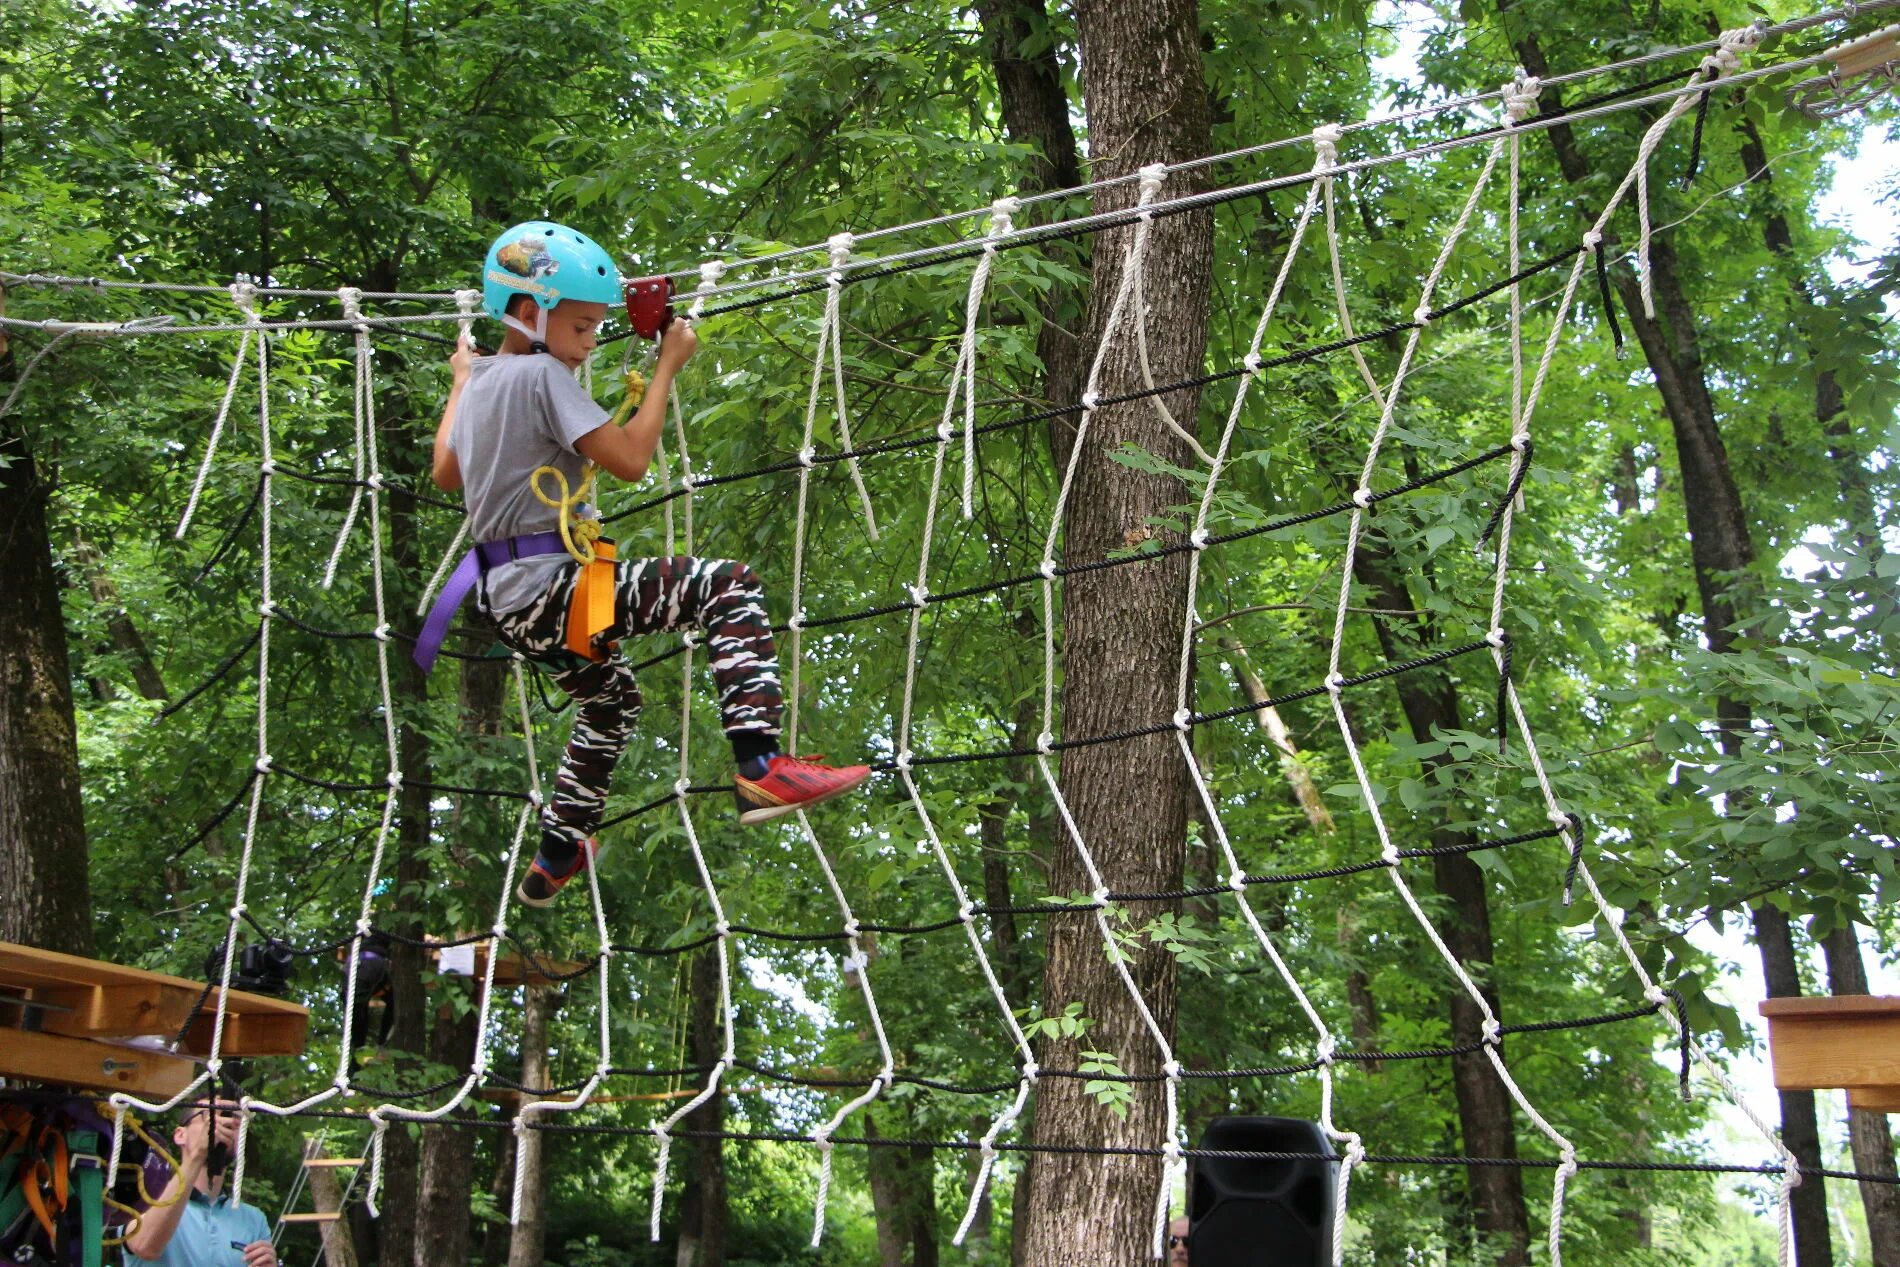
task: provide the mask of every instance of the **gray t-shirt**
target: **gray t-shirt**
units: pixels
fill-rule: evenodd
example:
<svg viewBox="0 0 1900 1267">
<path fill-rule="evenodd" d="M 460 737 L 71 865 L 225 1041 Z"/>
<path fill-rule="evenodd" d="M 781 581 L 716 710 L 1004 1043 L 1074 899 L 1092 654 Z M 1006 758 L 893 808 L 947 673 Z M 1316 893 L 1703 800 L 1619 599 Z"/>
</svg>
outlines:
<svg viewBox="0 0 1900 1267">
<path fill-rule="evenodd" d="M 535 469 L 551 465 L 566 475 L 570 491 L 578 489 L 584 462 L 574 443 L 609 420 L 610 414 L 593 401 L 566 366 L 549 354 L 519 354 L 476 358 L 457 408 L 449 443 L 460 467 L 472 541 L 486 542 L 559 528 L 559 512 L 536 497 L 529 482 Z M 528 606 L 543 594 L 569 556 L 560 553 L 502 564 L 489 570 L 477 594 L 485 609 L 498 615 Z M 559 496 L 558 482 L 545 476 L 541 487 L 552 496 Z M 592 507 L 584 507 L 584 518 L 596 514 Z"/>
</svg>

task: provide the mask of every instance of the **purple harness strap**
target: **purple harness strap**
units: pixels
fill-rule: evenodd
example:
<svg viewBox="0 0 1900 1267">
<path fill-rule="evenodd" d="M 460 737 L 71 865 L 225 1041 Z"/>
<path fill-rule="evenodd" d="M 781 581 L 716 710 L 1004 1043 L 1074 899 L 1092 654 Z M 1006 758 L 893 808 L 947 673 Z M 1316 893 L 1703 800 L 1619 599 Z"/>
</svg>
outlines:
<svg viewBox="0 0 1900 1267">
<path fill-rule="evenodd" d="M 512 561 L 544 555 L 566 553 L 566 547 L 558 531 L 547 531 L 476 544 L 459 562 L 443 587 L 429 614 L 416 643 L 412 658 L 427 672 L 432 668 L 448 632 L 451 621 L 480 578 L 490 568 Z"/>
</svg>

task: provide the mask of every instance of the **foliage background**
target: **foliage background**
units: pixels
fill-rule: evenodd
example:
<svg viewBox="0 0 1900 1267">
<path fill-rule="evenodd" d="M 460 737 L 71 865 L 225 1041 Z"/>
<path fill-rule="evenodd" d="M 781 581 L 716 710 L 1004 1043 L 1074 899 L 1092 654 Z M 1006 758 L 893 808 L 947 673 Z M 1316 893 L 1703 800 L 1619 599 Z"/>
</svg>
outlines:
<svg viewBox="0 0 1900 1267">
<path fill-rule="evenodd" d="M 638 274 L 984 204 L 1014 187 L 1026 156 L 1003 137 L 975 14 L 954 5 L 212 3 L 119 6 L 24 0 L 0 11 L 0 268 L 124 279 L 217 282 L 241 271 L 286 286 L 443 290 L 463 283 L 496 227 L 541 213 L 588 226 Z M 1670 438 L 1642 363 L 1619 361 L 1589 292 L 1557 357 L 1514 551 L 1518 681 L 1564 800 L 1588 817 L 1605 892 L 1626 909 L 1649 969 L 1686 994 L 1696 1031 L 1719 1046 L 1743 1041 L 1712 962 L 1685 933 L 1765 896 L 1818 925 L 1854 917 L 1891 936 L 1894 709 L 1890 535 L 1894 243 L 1854 244 L 1812 212 L 1859 120 L 1817 128 L 1765 91 L 1716 102 L 1694 187 L 1655 182 L 1656 209 L 1691 277 L 1772 616 L 1720 662 L 1702 651 Z M 72 345 L 42 366 L 17 414 L 55 473 L 101 953 L 192 976 L 218 940 L 241 849 L 234 819 L 193 844 L 252 761 L 254 701 L 243 672 L 161 722 L 107 622 L 122 607 L 173 696 L 203 679 L 255 626 L 253 378 L 246 380 L 193 533 L 172 538 L 233 350 L 228 337 Z M 1391 15 L 1355 3 L 1208 1 L 1205 51 L 1223 149 L 1363 116 L 1389 91 L 1368 69 Z M 1203 711 L 1237 704 L 1243 667 L 1277 693 L 1321 680 L 1344 523 L 1328 519 L 1206 556 L 1197 695 Z M 1260 896 L 1321 1014 L 1346 1019 L 1369 998 L 1384 1050 L 1444 1044 L 1446 979 L 1383 878 L 1374 873 Z M 1708 1102 L 1677 1100 L 1656 1021 L 1513 1039 L 1512 1069 L 1589 1157 L 1707 1157 Z M 1498 755 L 1488 659 L 1449 662 L 1470 730 L 1414 742 L 1382 686 L 1352 694 L 1353 718 L 1394 822 L 1504 833 L 1542 826 L 1519 744 Z M 731 472 L 786 458 L 798 447 L 820 304 L 812 297 L 711 321 L 682 394 L 696 472 Z M 1320 868 L 1368 858 L 1377 847 L 1322 699 L 1284 713 L 1338 830 L 1319 832 L 1291 798 L 1272 742 L 1242 724 L 1197 730 L 1197 751 L 1250 871 Z M 1564 857 L 1547 842 L 1473 856 L 1489 874 L 1506 1020 L 1573 1018 L 1630 1007 L 1638 992 L 1560 889 Z M 968 265 L 957 263 L 852 286 L 844 318 L 854 440 L 926 435 L 942 413 Z M 1329 502 L 1377 419 L 1337 357 L 1276 378 L 1246 414 L 1215 532 Z M 1164 937 L 1184 960 L 1182 1051 L 1191 1068 L 1245 1067 L 1308 1059 L 1312 1037 L 1227 904 L 1194 903 L 1167 924 L 1134 918 L 1128 935 Z M 1012 592 L 931 613 L 918 681 L 919 751 L 1006 748 L 1040 672 L 1028 596 Z M 381 801 L 274 782 L 256 845 L 257 918 L 297 944 L 327 940 L 354 919 Z M 966 946 L 953 934 L 882 940 L 871 973 L 902 1070 L 968 1084 L 1007 1080 L 1012 1056 Z M 1576 1262 L 1749 1262 L 1765 1224 L 1701 1177 L 1586 1175 L 1574 1188 L 1567 1241 Z M 1348 276 L 1362 327 L 1406 313 L 1479 157 L 1473 149 L 1370 172 L 1340 190 Z M 384 760 L 371 647 L 277 628 L 270 747 L 280 766 L 374 784 Z M 1486 303 L 1429 334 L 1378 482 L 1391 483 L 1502 441 L 1508 377 L 1502 306 Z M 876 1060 L 836 953 L 750 938 L 737 991 L 743 1057 L 868 1075 Z M 836 467 L 815 478 L 804 608 L 821 614 L 893 599 L 912 578 L 922 524 L 919 457 L 866 463 L 883 537 L 869 542 Z M 802 1249 L 815 1177 L 809 1149 L 730 1146 L 736 1261 L 873 1262 L 863 1151 L 843 1148 L 825 1247 Z M 1485 627 L 1489 569 L 1472 549 L 1502 487 L 1498 467 L 1386 505 L 1376 526 L 1448 642 Z M 1033 568 L 1057 477 L 1037 428 L 986 440 L 978 517 L 940 516 L 930 582 L 939 591 Z M 889 756 L 905 629 L 899 616 L 807 639 L 800 716 L 806 749 Z M 551 1261 L 642 1263 L 650 1140 L 553 1140 Z M 897 924 L 943 919 L 954 907 L 901 796 L 882 786 L 820 824 L 859 916 Z M 703 936 L 710 914 L 669 809 L 621 828 L 601 889 L 617 939 L 659 946 Z M 934 768 L 924 794 L 971 887 L 981 892 L 982 805 L 1007 807 L 1001 850 L 1017 900 L 1040 900 L 1049 807 L 998 762 Z M 287 610 L 326 630 L 374 624 L 362 527 L 331 591 L 315 583 L 347 503 L 341 489 L 277 480 L 278 584 Z M 712 803 L 697 818 L 730 918 L 754 926 L 827 930 L 838 916 L 791 834 L 737 834 Z M 283 461 L 320 473 L 349 467 L 350 361 L 345 337 L 301 332 L 273 341 L 272 404 Z M 413 900 L 436 931 L 490 921 L 510 814 L 478 799 L 442 799 Z M 1565 69 L 1695 40 L 1747 16 L 1731 5 L 1519 4 Z M 1389 1153 L 1456 1153 L 1457 1125 L 1443 1061 L 1390 1062 L 1342 1074 L 1337 1116 Z M 1033 407 L 1041 302 L 1084 275 L 1074 253 L 1002 256 L 985 325 L 981 392 L 1005 413 Z M 1353 1262 L 1412 1251 L 1460 1262 L 1458 1170 L 1387 1168 L 1354 1185 Z M 1238 360 L 1297 208 L 1298 190 L 1221 206 L 1210 369 Z M 753 561 L 782 610 L 791 585 L 787 475 L 700 494 L 696 548 Z M 617 959 L 613 970 L 615 1063 L 681 1065 L 685 958 Z M 389 469 L 414 485 L 448 378 L 437 347 L 379 338 L 377 407 Z M 1495 12 L 1445 5 L 1401 104 L 1492 87 L 1510 71 Z M 519 740 L 468 734 L 448 667 L 404 716 L 429 737 L 437 782 L 520 787 Z M 223 297 L 13 288 L 10 316 L 230 318 Z M 647 715 L 615 786 L 622 808 L 665 792 L 677 765 L 678 676 L 649 673 Z M 318 1015 L 304 1061 L 264 1073 L 270 1098 L 319 1084 L 334 1069 L 339 980 L 319 958 L 296 986 Z M 960 1138 L 1000 1106 L 899 1087 L 872 1113 L 882 1134 Z M 1526 145 L 1526 258 L 1574 241 L 1576 199 L 1538 143 Z M 1316 1114 L 1316 1084 L 1295 1078 L 1192 1086 L 1188 1129 L 1223 1111 Z M 1322 250 L 1307 248 L 1268 348 L 1335 338 Z M 733 1129 L 811 1130 L 839 1101 L 782 1088 L 730 1101 Z M 398 530 L 421 569 L 391 575 L 391 609 L 410 609 L 456 520 L 427 506 Z M 593 1067 L 592 987 L 582 983 L 556 1018 L 554 1081 Z M 1452 261 L 1439 293 L 1467 294 L 1505 271 L 1495 216 Z M 1741 691 L 1762 720 L 1739 758 L 1717 759 L 1707 701 Z M 1848 461 L 1813 424 L 1814 375 L 1838 375 L 1860 445 Z M 511 922 L 550 951 L 590 951 L 587 914 L 577 903 Z M 251 1179 L 265 1207 L 293 1173 L 296 1138 L 264 1129 Z M 1605 173 L 1629 161 L 1641 119 L 1621 115 L 1586 133 Z M 1470 126 L 1449 116 L 1353 137 L 1348 158 Z M 1770 140 L 1773 182 L 1741 187 L 1737 111 Z M 702 692 L 692 716 L 695 781 L 721 780 L 719 736 Z M 1311 158 L 1300 146 L 1219 168 L 1223 182 L 1302 171 Z M 1762 246 L 1758 220 L 1770 201 L 1795 226 L 1793 263 Z M 961 1214 L 963 1159 L 938 1150 L 941 1218 Z M 1364 618 L 1349 626 L 1345 673 L 1383 663 Z M 1874 249 L 1866 283 L 1831 283 L 1825 261 Z M 661 548 L 660 515 L 625 522 L 623 553 Z M 536 738 L 546 770 L 567 722 L 536 701 Z M 1798 337 L 1796 279 L 1819 293 L 1823 327 Z M 594 1120 L 645 1125 L 666 1103 L 603 1105 Z M 1058 10 L 1037 33 L 1070 57 L 1072 19 Z M 373 1074 L 428 1083 L 447 1071 L 372 1061 Z M 1655 157 L 1661 177 L 1686 168 L 1682 128 Z M 1197 837 L 1189 874 L 1213 883 L 1218 867 Z M 331 302 L 294 300 L 271 316 L 331 315 Z M 512 1001 L 502 1001 L 492 1039 L 511 1051 Z M 480 1131 L 480 1174 L 505 1135 Z M 1546 1204 L 1548 1174 L 1530 1174 L 1532 1210 Z"/>
</svg>

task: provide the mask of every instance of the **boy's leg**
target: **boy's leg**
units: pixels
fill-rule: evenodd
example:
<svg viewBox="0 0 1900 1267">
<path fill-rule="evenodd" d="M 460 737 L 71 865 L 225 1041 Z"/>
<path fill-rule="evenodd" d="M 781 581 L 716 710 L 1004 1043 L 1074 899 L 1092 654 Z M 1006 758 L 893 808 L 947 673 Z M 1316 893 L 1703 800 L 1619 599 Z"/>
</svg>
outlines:
<svg viewBox="0 0 1900 1267">
<path fill-rule="evenodd" d="M 705 631 L 723 727 L 741 761 L 776 752 L 782 700 L 777 657 L 761 584 L 753 569 L 737 561 L 677 556 L 624 560 L 618 568 L 615 626 L 605 635 L 614 640 L 643 633 L 700 629 Z"/>
<path fill-rule="evenodd" d="M 603 663 L 579 662 L 579 667 L 549 669 L 556 684 L 577 702 L 575 722 L 554 781 L 552 795 L 543 809 L 540 857 L 557 877 L 571 872 L 582 845 L 599 827 L 613 771 L 628 742 L 643 701 L 634 674 L 624 661 L 613 658 Z"/>
<path fill-rule="evenodd" d="M 582 845 L 599 826 L 613 770 L 628 741 L 642 701 L 633 673 L 623 661 L 587 662 L 567 652 L 564 645 L 567 612 L 575 580 L 575 571 L 566 568 L 544 597 L 526 609 L 500 616 L 496 622 L 505 644 L 535 659 L 577 704 L 574 726 L 541 818 L 542 832 L 538 860 L 551 877 L 572 874 Z"/>
<path fill-rule="evenodd" d="M 846 793 L 869 776 L 869 767 L 859 765 L 836 768 L 781 755 L 777 750 L 782 697 L 775 646 L 759 580 L 750 567 L 736 561 L 674 557 L 624 561 L 618 573 L 615 638 L 636 633 L 697 627 L 705 630 L 724 728 L 739 765 L 734 787 L 741 823 L 761 823 Z"/>
</svg>

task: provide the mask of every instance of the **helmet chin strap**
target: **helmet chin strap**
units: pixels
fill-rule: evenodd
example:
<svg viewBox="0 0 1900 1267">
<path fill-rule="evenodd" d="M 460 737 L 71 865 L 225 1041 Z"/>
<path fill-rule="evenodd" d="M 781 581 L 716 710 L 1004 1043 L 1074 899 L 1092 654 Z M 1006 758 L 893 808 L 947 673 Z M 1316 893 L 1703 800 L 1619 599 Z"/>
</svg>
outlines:
<svg viewBox="0 0 1900 1267">
<path fill-rule="evenodd" d="M 530 353 L 547 353 L 549 349 L 545 340 L 547 331 L 548 310 L 535 303 L 536 324 L 532 327 L 510 314 L 504 313 L 501 319 L 504 325 L 524 334 L 530 339 Z"/>
</svg>

